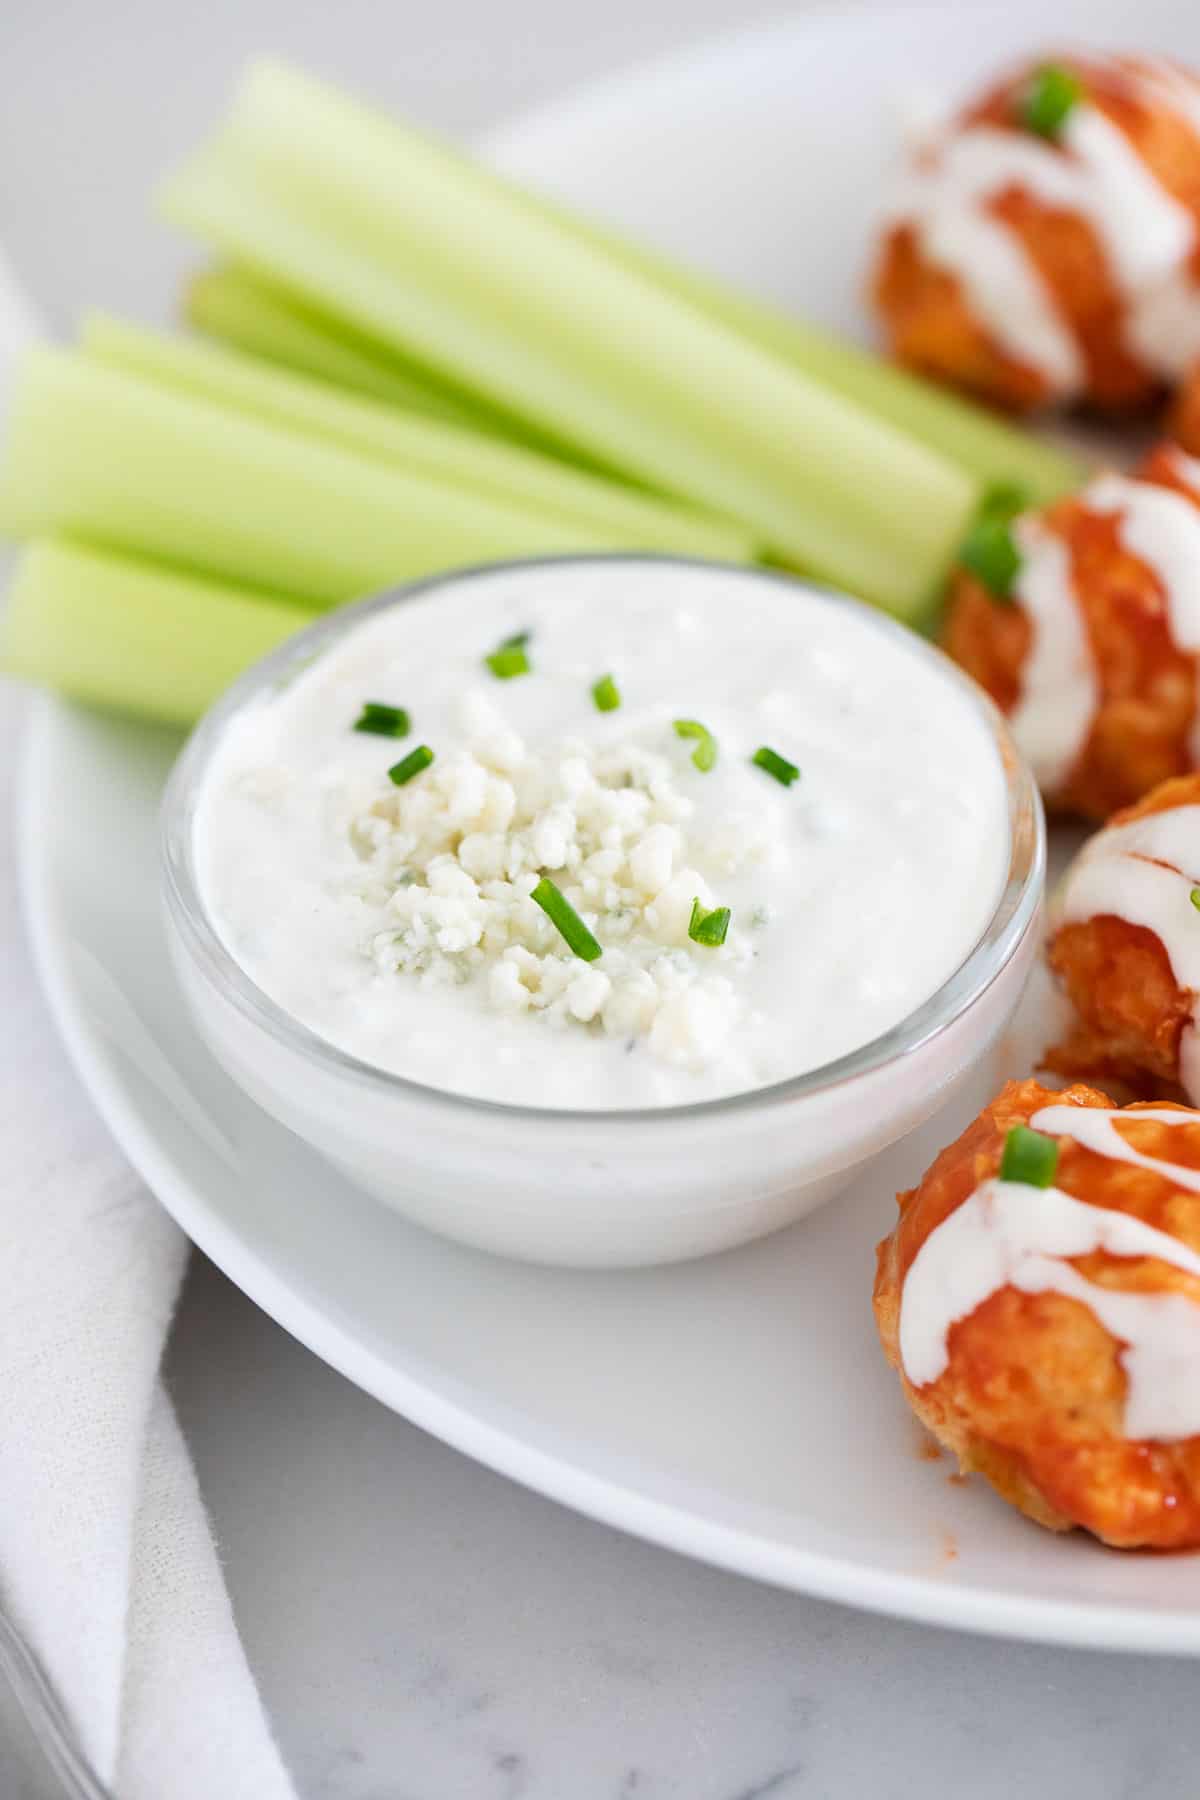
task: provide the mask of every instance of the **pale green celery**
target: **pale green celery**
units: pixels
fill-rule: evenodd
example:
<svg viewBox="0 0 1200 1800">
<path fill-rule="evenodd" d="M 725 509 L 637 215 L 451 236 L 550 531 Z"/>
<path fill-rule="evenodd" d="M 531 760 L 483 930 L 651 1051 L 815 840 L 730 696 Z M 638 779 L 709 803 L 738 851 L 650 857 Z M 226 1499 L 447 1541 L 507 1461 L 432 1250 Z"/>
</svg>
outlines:
<svg viewBox="0 0 1200 1800">
<path fill-rule="evenodd" d="M 913 373 L 885 357 L 730 286 L 726 281 L 684 265 L 489 169 L 488 176 L 500 191 L 638 272 L 800 371 L 953 460 L 980 481 L 984 488 L 1017 485 L 1029 494 L 1031 504 L 1045 504 L 1077 488 L 1090 472 L 1086 460 L 1040 438 L 966 398 Z"/>
<path fill-rule="evenodd" d="M 640 548 L 734 560 L 754 560 L 755 544 L 743 529 L 581 472 L 530 451 L 484 438 L 460 427 L 390 408 L 204 342 L 159 333 L 101 315 L 86 320 L 80 344 L 88 356 L 156 384 L 185 391 L 282 428 L 322 438 L 382 462 L 543 513 Z"/>
<path fill-rule="evenodd" d="M 978 497 L 979 485 L 951 463 L 855 407 L 511 195 L 464 160 L 289 71 L 265 64 L 250 74 L 222 140 L 179 173 L 163 193 L 167 214 L 234 256 L 355 325 L 649 484 L 746 523 L 782 558 L 904 614 L 923 602 L 944 574 Z"/>
<path fill-rule="evenodd" d="M 564 228 L 589 240 L 814 379 L 951 459 L 987 487 L 1016 485 L 1028 494 L 1031 505 L 1045 504 L 1078 487 L 1089 473 L 1086 460 L 903 368 L 882 355 L 844 339 L 594 224 L 527 193 L 524 200 L 552 214 Z M 222 266 L 193 277 L 185 297 L 184 316 L 200 330 L 256 354 L 377 399 L 424 410 L 459 405 L 463 421 L 494 435 L 514 436 L 520 428 L 497 415 L 469 414 L 470 400 L 443 401 L 432 386 L 418 390 L 418 376 L 395 378 L 380 346 L 365 338 L 354 342 L 344 324 L 330 316 L 306 314 L 240 268 Z"/>
<path fill-rule="evenodd" d="M 388 350 L 385 346 L 252 274 L 247 268 L 227 264 L 193 275 L 184 290 L 183 317 L 198 330 L 245 351 L 385 403 L 420 412 L 587 467 L 595 467 L 594 460 L 553 441 L 527 423 L 490 405 L 482 396 L 453 390 L 429 371 Z"/>
<path fill-rule="evenodd" d="M 724 281 L 684 265 L 487 171 L 497 188 L 556 221 L 565 230 L 598 247 L 798 369 L 955 461 L 987 486 L 1018 484 L 1035 504 L 1044 504 L 1075 488 L 1089 471 L 1085 460 L 1045 441 L 957 394 L 909 372 L 883 356 L 732 288 Z M 236 340 L 236 321 L 244 313 L 257 327 L 244 347 L 287 361 L 290 303 L 243 271 L 226 267 L 197 278 L 197 296 L 213 291 L 212 323 L 207 322 L 205 301 L 187 311 L 199 327 Z M 375 340 L 349 341 L 346 326 L 335 318 L 312 313 L 302 320 L 309 362 L 296 365 L 386 399 L 389 373 L 382 348 Z M 222 313 L 227 305 L 232 328 L 223 331 Z M 343 352 L 349 361 L 340 373 Z"/>
<path fill-rule="evenodd" d="M 124 551 L 157 557 L 218 577 L 272 590 L 320 607 L 449 567 L 525 555 L 627 547 L 627 540 L 391 466 L 326 441 L 305 437 L 64 351 L 37 348 L 24 358 L 14 390 L 0 470 L 0 530 L 14 536 L 66 535 Z"/>
<path fill-rule="evenodd" d="M 482 395 L 450 386 L 441 378 L 338 317 L 320 309 L 239 264 L 226 261 L 190 277 L 183 288 L 183 319 L 203 334 L 238 349 L 381 402 L 429 414 L 597 474 L 635 484 L 574 445 L 565 444 L 523 420 L 490 404 Z"/>
<path fill-rule="evenodd" d="M 185 287 L 182 308 L 184 319 L 197 330 L 252 355 L 399 408 L 462 424 L 475 424 L 478 418 L 467 401 L 459 402 L 398 362 L 388 363 L 377 349 L 361 347 L 319 315 L 297 304 L 247 273 L 228 265 L 192 274 Z"/>
<path fill-rule="evenodd" d="M 811 378 L 953 461 L 987 488 L 1015 485 L 1028 495 L 1030 504 L 1043 505 L 1077 489 L 1089 476 L 1086 460 L 1042 439 L 974 403 L 907 370 L 878 354 L 736 291 L 716 279 L 675 264 L 657 254 L 553 209 L 554 217 L 721 323 Z"/>
<path fill-rule="evenodd" d="M 149 563 L 48 540 L 29 545 L 18 559 L 0 629 L 0 667 L 7 673 L 54 689 L 80 701 L 166 723 L 189 726 L 241 671 L 309 622 L 309 613 L 282 602 Z"/>
<path fill-rule="evenodd" d="M 685 265 L 489 170 L 488 175 L 497 188 L 617 259 L 799 370 L 953 460 L 987 487 L 1018 486 L 1028 494 L 1031 505 L 1045 504 L 1077 488 L 1090 472 L 1085 459 L 1049 443 L 966 398 L 904 369 L 888 358 L 730 286 L 727 282 Z"/>
</svg>

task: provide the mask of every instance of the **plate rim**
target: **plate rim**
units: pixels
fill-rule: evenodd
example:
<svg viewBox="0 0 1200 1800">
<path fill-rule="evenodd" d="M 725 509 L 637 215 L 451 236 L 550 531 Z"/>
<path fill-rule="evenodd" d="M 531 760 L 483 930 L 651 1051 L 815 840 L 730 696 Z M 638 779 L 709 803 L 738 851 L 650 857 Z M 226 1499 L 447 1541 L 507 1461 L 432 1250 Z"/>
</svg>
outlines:
<svg viewBox="0 0 1200 1800">
<path fill-rule="evenodd" d="M 1150 1654 L 1200 1654 L 1200 1608 L 1186 1614 L 1130 1605 L 1027 1597 L 981 1584 L 960 1588 L 943 1576 L 882 1570 L 824 1550 L 806 1549 L 637 1486 L 630 1478 L 587 1467 L 574 1449 L 553 1448 L 436 1388 L 421 1373 L 396 1367 L 291 1284 L 208 1205 L 201 1188 L 177 1168 L 170 1151 L 146 1123 L 87 1020 L 86 1008 L 73 983 L 53 872 L 53 834 L 45 830 L 49 767 L 66 718 L 80 709 L 49 694 L 34 698 L 24 725 L 16 787 L 15 856 L 19 901 L 34 968 L 56 1029 L 82 1085 L 122 1152 L 186 1235 L 260 1308 L 322 1360 L 374 1398 L 461 1453 L 518 1483 L 605 1525 L 716 1567 L 784 1589 L 902 1619 L 1005 1639 Z M 663 81 L 692 81 L 703 67 L 736 47 L 737 54 L 881 10 L 867 3 L 760 21 L 639 62 L 509 118 L 486 138 L 487 151 L 504 159 L 520 143 L 624 104 L 628 92 Z M 954 10 L 919 0 L 885 9 L 899 19 Z"/>
</svg>

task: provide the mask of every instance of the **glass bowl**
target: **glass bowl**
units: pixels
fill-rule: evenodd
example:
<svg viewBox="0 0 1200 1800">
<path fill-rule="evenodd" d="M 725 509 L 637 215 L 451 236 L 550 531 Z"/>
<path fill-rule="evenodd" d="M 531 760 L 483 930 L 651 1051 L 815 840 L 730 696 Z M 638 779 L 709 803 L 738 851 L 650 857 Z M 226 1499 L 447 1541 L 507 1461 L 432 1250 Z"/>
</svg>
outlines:
<svg viewBox="0 0 1200 1800">
<path fill-rule="evenodd" d="M 1009 846 L 1007 877 L 991 920 L 970 953 L 933 994 L 890 1031 L 831 1063 L 763 1088 L 691 1104 L 633 1111 L 572 1111 L 497 1103 L 432 1088 L 357 1059 L 314 1033 L 265 994 L 225 947 L 205 907 L 196 875 L 194 832 L 197 801 L 213 753 L 233 715 L 280 688 L 368 616 L 463 579 L 495 574 L 496 564 L 410 584 L 322 618 L 242 676 L 197 726 L 178 760 L 163 803 L 162 862 L 166 924 L 172 957 L 190 1013 L 217 1060 L 254 1100 L 372 1194 L 421 1224 L 484 1249 L 533 1260 L 580 1266 L 629 1266 L 696 1257 L 774 1231 L 832 1198 L 875 1156 L 955 1097 L 1015 1011 L 1037 950 L 1045 868 L 1045 826 L 1035 783 L 992 702 L 940 652 L 882 614 L 868 613 L 876 628 L 936 663 L 942 677 L 967 691 L 996 741 L 1007 779 Z M 532 559 L 506 568 L 595 562 L 592 556 Z M 618 560 L 674 566 L 689 559 L 638 556 Z M 741 572 L 768 583 L 792 580 L 764 570 Z M 833 593 L 819 596 L 837 607 L 860 604 Z"/>
</svg>

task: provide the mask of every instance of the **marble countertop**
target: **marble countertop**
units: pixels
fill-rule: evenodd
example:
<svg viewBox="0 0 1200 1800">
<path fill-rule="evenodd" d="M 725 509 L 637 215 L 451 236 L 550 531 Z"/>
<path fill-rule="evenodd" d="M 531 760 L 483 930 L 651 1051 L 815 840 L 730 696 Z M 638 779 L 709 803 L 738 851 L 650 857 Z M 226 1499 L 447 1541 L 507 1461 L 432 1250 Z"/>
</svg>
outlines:
<svg viewBox="0 0 1200 1800">
<path fill-rule="evenodd" d="M 214 1269 L 195 1259 L 170 1354 L 169 1377 L 219 1539 L 248 1652 L 304 1800 L 743 1800 L 961 1793 L 978 1800 L 1085 1793 L 1093 1800 L 1168 1800 L 1193 1790 L 1200 1751 L 1195 1664 L 986 1642 L 861 1615 L 724 1576 L 576 1517 L 461 1458 L 358 1392 L 275 1327 Z M 233 68 L 250 51 L 276 47 L 387 91 L 413 114 L 463 133 L 593 75 L 745 18 L 740 0 L 612 0 L 597 10 L 533 0 L 441 0 L 432 8 L 365 0 L 108 1 L 101 7 L 8 0 L 0 88 L 0 237 L 46 316 L 64 326 L 86 302 L 161 314 L 180 265 L 177 247 L 145 220 L 146 169 L 160 167 L 209 120 Z M 137 112 L 137 132 L 113 124 Z"/>
</svg>

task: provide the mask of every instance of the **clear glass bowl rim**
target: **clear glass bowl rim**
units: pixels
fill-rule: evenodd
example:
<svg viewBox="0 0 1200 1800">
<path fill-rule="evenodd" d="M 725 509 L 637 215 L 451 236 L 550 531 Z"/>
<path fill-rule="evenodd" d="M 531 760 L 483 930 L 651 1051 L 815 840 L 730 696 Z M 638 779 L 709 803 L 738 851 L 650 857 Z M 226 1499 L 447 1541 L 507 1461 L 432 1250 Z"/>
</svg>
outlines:
<svg viewBox="0 0 1200 1800">
<path fill-rule="evenodd" d="M 321 616 L 237 678 L 191 732 L 172 770 L 162 804 L 160 844 L 163 885 L 168 916 L 196 968 L 223 999 L 280 1045 L 324 1069 L 333 1079 L 428 1103 L 460 1118 L 482 1112 L 552 1124 L 620 1122 L 644 1130 L 658 1123 L 758 1110 L 822 1094 L 911 1054 L 942 1034 L 976 1003 L 1005 968 L 1037 915 L 1045 879 L 1046 835 L 1042 804 L 1034 779 L 998 710 L 980 687 L 937 648 L 904 624 L 844 594 L 769 568 L 637 551 L 538 556 L 472 565 L 409 581 Z M 233 715 L 281 688 L 366 618 L 447 587 L 515 571 L 628 564 L 721 570 L 775 585 L 800 585 L 820 599 L 861 612 L 874 627 L 927 659 L 966 693 L 996 740 L 1006 777 L 1010 832 L 1010 862 L 995 911 L 973 948 L 933 994 L 887 1032 L 827 1064 L 763 1087 L 672 1106 L 616 1109 L 564 1109 L 495 1101 L 428 1085 L 357 1058 L 311 1030 L 267 995 L 225 947 L 203 904 L 194 858 L 194 810 L 213 753 Z"/>
</svg>

